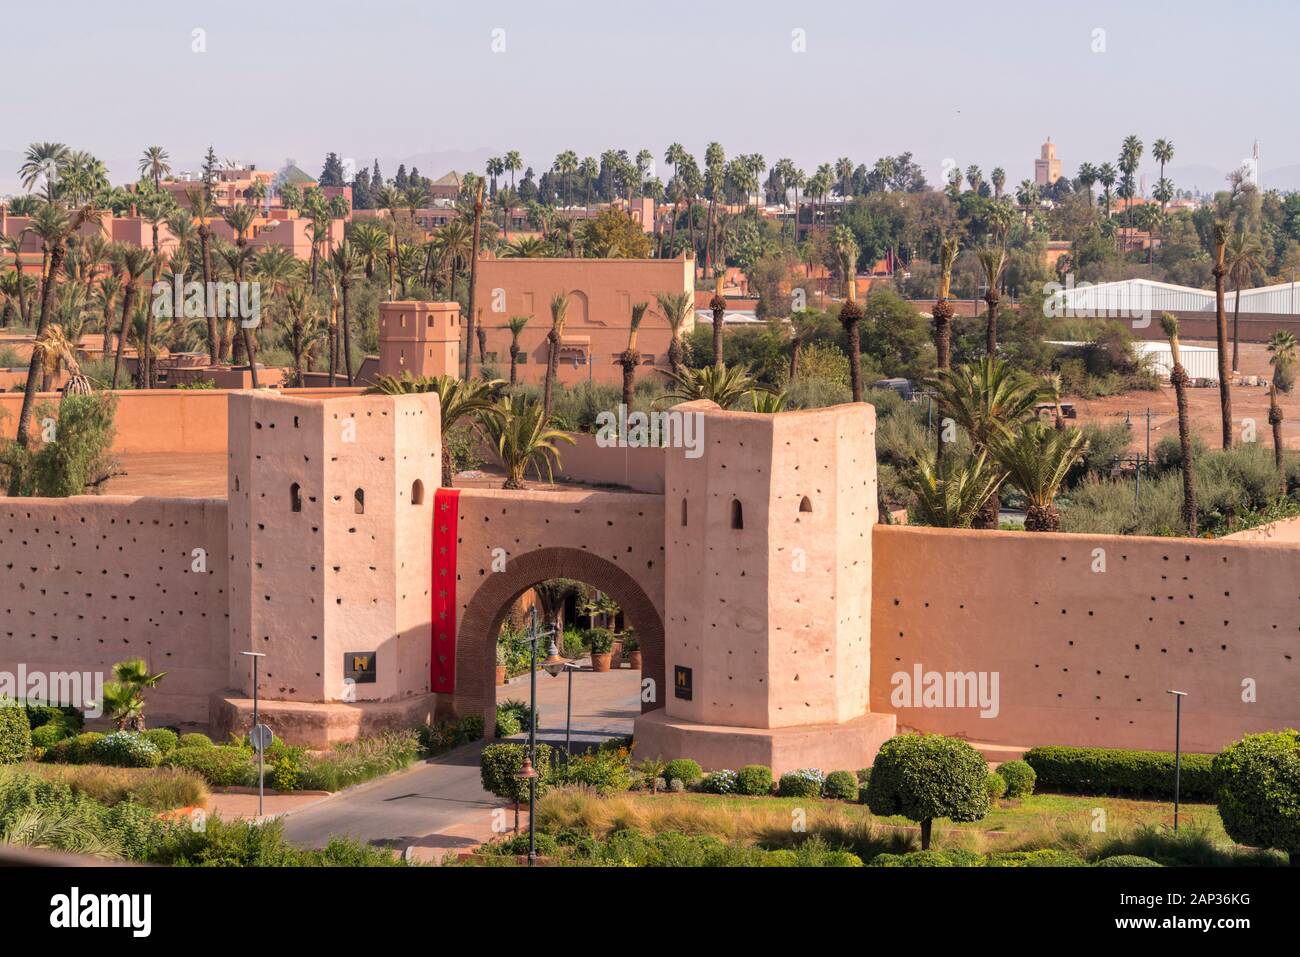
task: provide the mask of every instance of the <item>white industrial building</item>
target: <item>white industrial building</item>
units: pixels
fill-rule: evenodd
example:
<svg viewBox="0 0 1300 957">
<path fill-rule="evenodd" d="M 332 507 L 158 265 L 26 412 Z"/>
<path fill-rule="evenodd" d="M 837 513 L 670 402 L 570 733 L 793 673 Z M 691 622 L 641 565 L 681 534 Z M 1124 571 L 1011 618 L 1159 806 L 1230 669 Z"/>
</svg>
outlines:
<svg viewBox="0 0 1300 957">
<path fill-rule="evenodd" d="M 1188 376 L 1194 379 L 1218 379 L 1218 348 L 1192 345 L 1179 343 L 1180 360 Z M 1171 348 L 1167 342 L 1155 341 L 1138 341 L 1133 343 L 1133 348 L 1139 357 L 1146 357 L 1162 380 L 1168 380 L 1172 372 L 1173 364 Z"/>
<path fill-rule="evenodd" d="M 1162 312 L 1214 312 L 1216 308 L 1214 291 L 1143 279 L 1130 279 L 1108 283 L 1049 284 L 1048 292 L 1052 294 L 1045 305 L 1049 315 L 1084 318 L 1158 318 Z M 1292 282 L 1242 290 L 1240 313 L 1247 314 L 1296 315 L 1300 305 L 1300 283 Z M 1226 291 L 1225 308 L 1230 315 L 1235 309 L 1236 292 Z"/>
</svg>

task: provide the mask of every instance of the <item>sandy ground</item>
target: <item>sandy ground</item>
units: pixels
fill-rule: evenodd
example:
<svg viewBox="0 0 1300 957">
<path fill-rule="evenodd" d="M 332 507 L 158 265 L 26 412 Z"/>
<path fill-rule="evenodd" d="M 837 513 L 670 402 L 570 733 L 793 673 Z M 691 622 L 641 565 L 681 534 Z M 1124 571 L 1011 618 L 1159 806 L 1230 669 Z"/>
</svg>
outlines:
<svg viewBox="0 0 1300 957">
<path fill-rule="evenodd" d="M 1078 410 L 1078 419 L 1074 424 L 1093 422 L 1112 424 L 1130 414 L 1132 422 L 1132 451 L 1145 452 L 1146 436 L 1146 409 L 1151 409 L 1151 449 L 1166 435 L 1177 435 L 1176 402 L 1173 389 L 1167 385 L 1155 392 L 1133 392 L 1118 396 L 1092 400 L 1073 400 Z M 1257 441 L 1271 447 L 1272 436 L 1268 418 L 1269 399 L 1267 386 L 1234 385 L 1231 390 L 1232 410 L 1237 441 L 1242 441 L 1246 420 L 1253 418 Z M 1192 388 L 1188 392 L 1189 411 L 1193 430 L 1202 437 L 1210 448 L 1221 447 L 1221 413 L 1219 388 Z M 1286 447 L 1300 447 L 1300 390 L 1295 390 L 1292 395 L 1279 396 L 1279 404 L 1284 412 L 1283 442 Z M 1266 381 L 1271 375 L 1266 347 L 1262 344 L 1242 343 L 1240 375 L 1261 377 Z M 1214 342 L 1193 341 L 1188 344 L 1214 346 Z"/>
</svg>

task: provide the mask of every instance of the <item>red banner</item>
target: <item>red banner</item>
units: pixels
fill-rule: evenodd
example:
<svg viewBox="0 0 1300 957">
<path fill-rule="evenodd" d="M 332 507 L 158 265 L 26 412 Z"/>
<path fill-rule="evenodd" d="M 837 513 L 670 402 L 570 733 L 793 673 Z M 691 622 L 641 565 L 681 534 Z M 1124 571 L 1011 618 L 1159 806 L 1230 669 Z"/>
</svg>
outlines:
<svg viewBox="0 0 1300 957">
<path fill-rule="evenodd" d="M 456 632 L 457 628 L 456 601 L 456 571 L 458 503 L 459 490 L 439 488 L 435 493 L 432 544 L 431 673 L 430 691 L 442 693 L 454 693 L 455 687 Z"/>
</svg>

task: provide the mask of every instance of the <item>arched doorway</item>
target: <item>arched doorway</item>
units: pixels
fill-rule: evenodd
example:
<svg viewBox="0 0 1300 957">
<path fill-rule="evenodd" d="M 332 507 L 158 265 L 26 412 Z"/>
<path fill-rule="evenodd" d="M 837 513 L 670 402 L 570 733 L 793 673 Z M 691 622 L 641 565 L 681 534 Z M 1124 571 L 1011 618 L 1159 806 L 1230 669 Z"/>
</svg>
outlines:
<svg viewBox="0 0 1300 957">
<path fill-rule="evenodd" d="M 642 679 L 654 680 L 654 700 L 641 702 L 642 713 L 662 707 L 665 681 L 664 630 L 659 610 L 637 581 L 612 562 L 582 550 L 563 546 L 534 550 L 510 560 L 505 571 L 490 574 L 469 600 L 459 623 L 456 654 L 457 690 L 454 696 L 454 709 L 462 716 L 472 713 L 484 714 L 487 737 L 493 733 L 496 702 L 496 636 L 512 605 L 526 590 L 542 582 L 554 579 L 575 579 L 608 594 L 621 608 L 625 619 L 636 628 L 642 653 Z"/>
</svg>

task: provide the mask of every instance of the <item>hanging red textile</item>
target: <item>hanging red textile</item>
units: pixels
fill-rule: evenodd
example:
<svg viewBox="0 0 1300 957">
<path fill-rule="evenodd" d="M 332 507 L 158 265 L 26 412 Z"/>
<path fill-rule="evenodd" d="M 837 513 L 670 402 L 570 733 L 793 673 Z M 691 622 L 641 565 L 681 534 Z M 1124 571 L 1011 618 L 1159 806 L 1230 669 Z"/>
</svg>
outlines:
<svg viewBox="0 0 1300 957">
<path fill-rule="evenodd" d="M 432 546 L 431 663 L 430 690 L 439 693 L 453 693 L 455 689 L 456 636 L 457 624 L 456 609 L 457 527 L 459 490 L 441 488 L 436 491 L 434 501 Z"/>
</svg>

